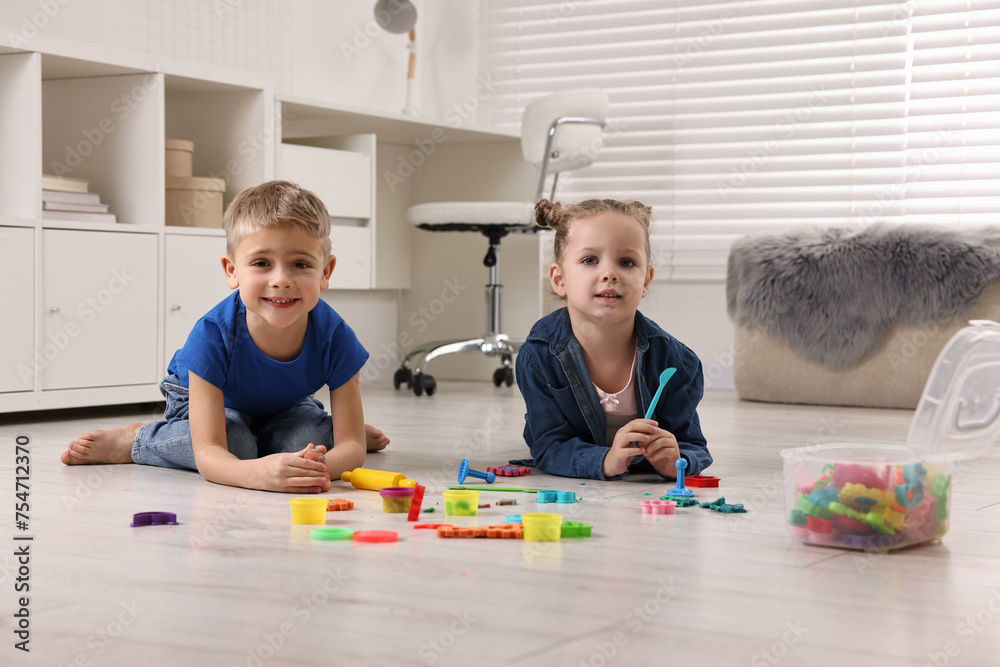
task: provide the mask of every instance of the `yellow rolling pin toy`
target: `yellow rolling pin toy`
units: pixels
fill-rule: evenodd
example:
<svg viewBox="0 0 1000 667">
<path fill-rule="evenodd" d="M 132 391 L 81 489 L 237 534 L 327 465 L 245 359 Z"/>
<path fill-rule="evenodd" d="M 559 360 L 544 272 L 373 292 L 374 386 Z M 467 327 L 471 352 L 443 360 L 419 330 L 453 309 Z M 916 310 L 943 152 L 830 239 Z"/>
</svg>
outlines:
<svg viewBox="0 0 1000 667">
<path fill-rule="evenodd" d="M 352 471 L 346 471 L 341 474 L 341 479 L 352 484 L 356 488 L 378 491 L 385 487 L 415 487 L 417 483 L 413 480 L 407 479 L 405 474 L 364 468 L 356 468 Z"/>
</svg>

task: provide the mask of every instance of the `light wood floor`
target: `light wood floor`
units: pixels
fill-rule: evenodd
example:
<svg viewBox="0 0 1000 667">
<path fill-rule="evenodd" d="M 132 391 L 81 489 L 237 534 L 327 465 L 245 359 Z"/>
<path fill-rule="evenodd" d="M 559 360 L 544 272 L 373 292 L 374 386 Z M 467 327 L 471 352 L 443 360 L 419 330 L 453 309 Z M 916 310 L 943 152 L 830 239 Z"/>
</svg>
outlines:
<svg viewBox="0 0 1000 667">
<path fill-rule="evenodd" d="M 215 486 L 193 473 L 130 465 L 65 468 L 57 460 L 67 441 L 85 430 L 150 418 L 152 406 L 0 416 L 4 543 L 0 546 L 1 664 L 82 665 L 779 665 L 1000 665 L 1000 448 L 960 469 L 953 496 L 952 527 L 942 542 L 882 555 L 806 546 L 791 540 L 785 529 L 779 451 L 785 447 L 836 441 L 903 443 L 911 412 L 755 404 L 718 390 L 707 395 L 700 411 L 722 486 L 698 495 L 746 504 L 749 514 L 729 516 L 694 507 L 657 520 L 640 515 L 638 500 L 659 496 L 671 485 L 646 477 L 606 483 L 533 475 L 501 484 L 577 491 L 584 500 L 562 508 L 566 517 L 594 525 L 593 538 L 540 544 L 509 540 L 448 540 L 412 528 L 403 515 L 383 514 L 378 494 L 337 482 L 329 496 L 353 499 L 355 511 L 329 514 L 328 525 L 399 530 L 400 542 L 374 545 L 310 541 L 310 527 L 290 524 L 287 496 Z M 481 470 L 528 454 L 521 438 L 524 405 L 516 389 L 443 381 L 432 399 L 380 387 L 365 389 L 366 420 L 385 429 L 393 441 L 386 451 L 368 456 L 367 467 L 406 473 L 428 487 L 426 520 L 444 520 L 440 491 L 453 480 L 463 455 Z M 15 536 L 30 534 L 30 656 L 14 650 L 13 614 L 17 606 Z M 30 529 L 24 534 L 14 526 L 14 446 L 17 433 L 31 438 Z M 478 525 L 501 522 L 506 512 L 536 510 L 531 494 L 490 493 L 483 500 L 518 499 L 518 507 L 481 510 Z M 129 528 L 133 512 L 175 511 L 181 525 Z"/>
</svg>

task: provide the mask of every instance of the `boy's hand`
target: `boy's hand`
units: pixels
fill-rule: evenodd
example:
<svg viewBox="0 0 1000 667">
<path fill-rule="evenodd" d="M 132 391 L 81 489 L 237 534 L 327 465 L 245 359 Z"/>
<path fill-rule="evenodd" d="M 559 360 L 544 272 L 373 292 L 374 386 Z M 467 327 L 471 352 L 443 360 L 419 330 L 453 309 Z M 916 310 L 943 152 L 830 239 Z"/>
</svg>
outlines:
<svg viewBox="0 0 1000 667">
<path fill-rule="evenodd" d="M 655 434 L 645 443 L 640 443 L 640 449 L 645 457 L 653 466 L 656 471 L 662 476 L 674 479 L 677 473 L 676 462 L 680 456 L 679 447 L 674 435 L 666 430 L 657 428 Z"/>
<path fill-rule="evenodd" d="M 329 490 L 331 486 L 326 464 L 305 458 L 304 453 L 313 448 L 325 453 L 327 449 L 323 446 L 314 447 L 311 443 L 297 453 L 279 453 L 266 456 L 257 460 L 262 464 L 263 484 L 264 490 L 293 493 L 320 493 Z"/>
<path fill-rule="evenodd" d="M 605 455 L 602 467 L 602 471 L 605 477 L 612 477 L 622 474 L 627 471 L 629 465 L 635 457 L 645 453 L 642 448 L 659 432 L 664 432 L 659 429 L 655 420 L 635 419 L 619 429 L 609 450 Z M 638 448 L 631 443 L 638 442 Z"/>
</svg>

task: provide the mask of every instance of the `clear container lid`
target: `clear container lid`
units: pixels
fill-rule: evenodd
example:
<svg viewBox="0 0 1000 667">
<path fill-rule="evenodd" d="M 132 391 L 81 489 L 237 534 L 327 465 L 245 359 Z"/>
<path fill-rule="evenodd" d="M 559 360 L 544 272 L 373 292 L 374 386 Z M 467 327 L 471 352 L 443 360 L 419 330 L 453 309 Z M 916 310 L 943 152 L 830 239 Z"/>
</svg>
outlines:
<svg viewBox="0 0 1000 667">
<path fill-rule="evenodd" d="M 974 320 L 952 337 L 941 351 L 929 376 L 911 424 L 908 440 L 909 449 L 918 457 L 927 462 L 943 462 L 965 460 L 980 456 L 1000 435 L 1000 323 L 984 320 Z"/>
</svg>

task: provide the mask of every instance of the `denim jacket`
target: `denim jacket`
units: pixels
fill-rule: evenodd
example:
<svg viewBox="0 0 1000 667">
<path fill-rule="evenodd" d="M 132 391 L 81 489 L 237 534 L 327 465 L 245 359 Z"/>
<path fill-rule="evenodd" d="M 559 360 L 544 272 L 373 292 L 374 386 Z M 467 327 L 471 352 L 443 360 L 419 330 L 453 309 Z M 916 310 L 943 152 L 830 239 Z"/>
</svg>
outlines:
<svg viewBox="0 0 1000 667">
<path fill-rule="evenodd" d="M 605 443 L 606 419 L 583 356 L 583 349 L 573 334 L 567 309 L 561 308 L 536 322 L 518 353 L 516 367 L 517 382 L 527 407 L 524 436 L 538 469 L 549 474 L 603 480 L 602 463 L 608 448 Z M 660 427 L 671 432 L 676 437 L 681 455 L 687 462 L 686 475 L 697 475 L 713 462 L 695 410 L 703 394 L 703 375 L 701 361 L 692 351 L 637 311 L 635 318 L 637 345 L 635 396 L 638 413 L 644 415 L 658 386 L 660 373 L 669 366 L 677 369 L 661 395 L 654 416 Z M 633 459 L 630 471 L 654 471 L 648 461 Z"/>
</svg>

